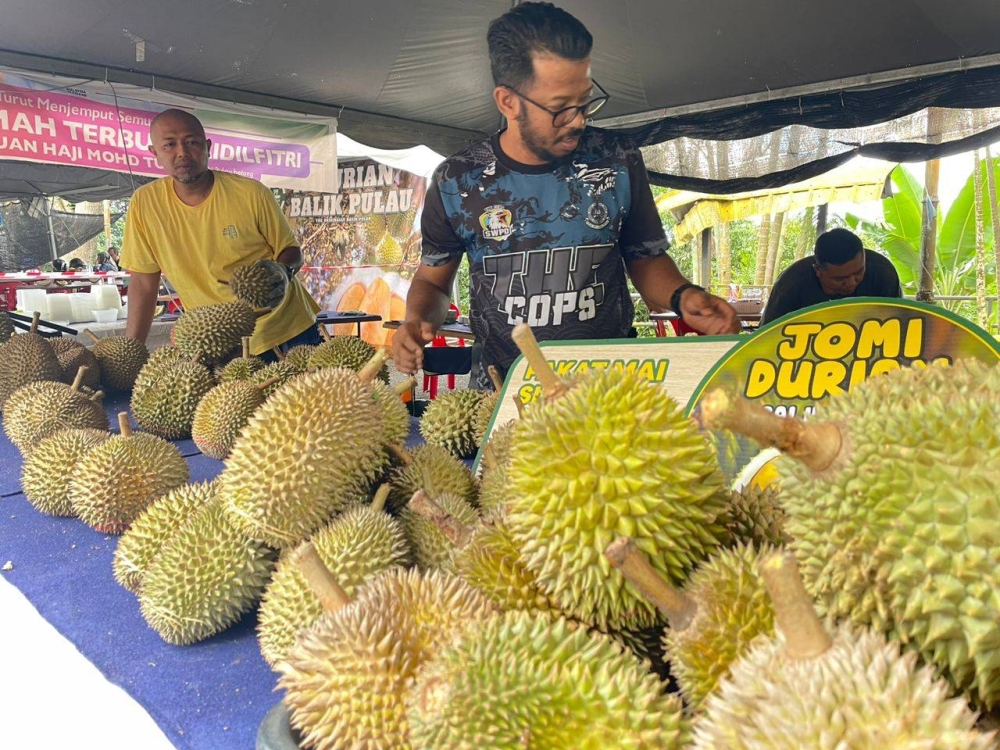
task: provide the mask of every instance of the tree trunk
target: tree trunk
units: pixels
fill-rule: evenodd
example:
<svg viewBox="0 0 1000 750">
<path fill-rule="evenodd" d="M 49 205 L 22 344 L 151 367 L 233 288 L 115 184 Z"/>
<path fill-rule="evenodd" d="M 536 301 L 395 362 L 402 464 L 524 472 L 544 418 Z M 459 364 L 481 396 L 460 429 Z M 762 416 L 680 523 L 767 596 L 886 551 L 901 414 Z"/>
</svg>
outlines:
<svg viewBox="0 0 1000 750">
<path fill-rule="evenodd" d="M 756 262 L 756 266 L 754 278 L 754 285 L 760 286 L 765 284 L 767 260 L 769 248 L 769 241 L 772 219 L 771 215 L 761 216 L 761 222 L 758 237 Z"/>
<path fill-rule="evenodd" d="M 795 261 L 800 260 L 806 256 L 807 252 L 813 248 L 814 242 L 814 211 L 812 206 L 806 208 L 802 219 L 801 228 L 798 238 L 795 253 Z"/>
<path fill-rule="evenodd" d="M 923 204 L 922 228 L 920 254 L 920 273 L 916 300 L 934 302 L 934 272 L 936 253 L 936 242 L 940 164 L 938 160 L 926 161 L 925 172 L 925 194 Z M 940 143 L 940 110 L 932 107 L 928 109 L 927 129 L 928 141 L 932 143 Z"/>
<path fill-rule="evenodd" d="M 988 318 L 986 300 L 986 279 L 985 250 L 982 177 L 981 173 L 982 163 L 980 152 L 977 148 L 974 152 L 974 198 L 976 249 L 976 302 L 977 322 L 984 330 L 988 325 Z"/>
<path fill-rule="evenodd" d="M 772 286 L 777 273 L 782 251 L 782 237 L 784 226 L 784 212 L 780 212 L 775 215 L 769 240 L 770 244 L 768 252 L 767 263 L 765 271 L 765 285 Z"/>
<path fill-rule="evenodd" d="M 997 331 L 1000 332 L 1000 211 L 998 211 L 997 194 L 995 175 L 995 167 L 988 144 L 985 150 L 987 161 L 987 180 L 993 237 L 993 246 L 996 272 L 997 292 L 998 298 L 995 303 L 998 312 Z"/>
<path fill-rule="evenodd" d="M 716 248 L 718 261 L 719 279 L 720 286 L 724 288 L 729 286 L 732 282 L 732 264 L 729 225 L 728 223 L 722 223 L 715 228 L 716 242 Z"/>
</svg>

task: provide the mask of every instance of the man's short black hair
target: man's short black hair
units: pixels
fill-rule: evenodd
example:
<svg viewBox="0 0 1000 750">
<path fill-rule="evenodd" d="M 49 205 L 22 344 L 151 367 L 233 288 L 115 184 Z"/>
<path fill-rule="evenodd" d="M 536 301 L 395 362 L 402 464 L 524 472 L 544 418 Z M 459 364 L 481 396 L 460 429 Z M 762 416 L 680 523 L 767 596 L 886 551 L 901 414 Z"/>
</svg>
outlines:
<svg viewBox="0 0 1000 750">
<path fill-rule="evenodd" d="M 532 55 L 539 53 L 549 53 L 568 60 L 583 60 L 590 56 L 593 43 L 592 36 L 583 24 L 568 12 L 547 2 L 527 2 L 519 5 L 491 22 L 487 36 L 492 74 L 495 86 L 503 84 L 517 88 L 532 81 L 534 73 Z"/>
<path fill-rule="evenodd" d="M 853 259 L 864 250 L 862 240 L 849 230 L 841 228 L 836 228 L 823 233 L 816 240 L 814 253 L 817 264 L 843 265 Z"/>
</svg>

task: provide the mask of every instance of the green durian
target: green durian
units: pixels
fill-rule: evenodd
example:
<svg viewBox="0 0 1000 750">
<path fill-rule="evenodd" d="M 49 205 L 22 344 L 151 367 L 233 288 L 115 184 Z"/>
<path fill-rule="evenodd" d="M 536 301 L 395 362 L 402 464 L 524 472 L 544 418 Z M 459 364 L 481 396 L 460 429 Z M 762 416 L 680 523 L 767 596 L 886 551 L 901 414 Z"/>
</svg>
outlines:
<svg viewBox="0 0 1000 750">
<path fill-rule="evenodd" d="M 77 463 L 91 450 L 112 436 L 106 430 L 86 429 L 61 429 L 41 440 L 24 460 L 21 475 L 21 486 L 26 497 L 37 510 L 50 515 L 71 517 L 75 515 L 68 491 L 69 482 L 74 475 Z"/>
<path fill-rule="evenodd" d="M 484 396 L 483 391 L 473 390 L 457 390 L 441 394 L 427 406 L 420 421 L 420 432 L 428 444 L 443 447 L 459 459 L 473 455 L 479 446 L 475 436 L 475 412 Z"/>
</svg>

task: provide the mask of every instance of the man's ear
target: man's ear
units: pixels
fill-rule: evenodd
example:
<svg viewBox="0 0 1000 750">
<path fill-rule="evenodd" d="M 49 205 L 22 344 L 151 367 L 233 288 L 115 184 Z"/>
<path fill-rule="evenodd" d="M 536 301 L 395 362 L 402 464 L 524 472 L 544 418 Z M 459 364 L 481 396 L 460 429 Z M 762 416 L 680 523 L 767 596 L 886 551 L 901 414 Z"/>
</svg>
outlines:
<svg viewBox="0 0 1000 750">
<path fill-rule="evenodd" d="M 516 119 L 519 112 L 519 98 L 508 88 L 501 86 L 496 86 L 493 91 L 493 96 L 497 107 L 500 113 L 509 121 Z"/>
</svg>

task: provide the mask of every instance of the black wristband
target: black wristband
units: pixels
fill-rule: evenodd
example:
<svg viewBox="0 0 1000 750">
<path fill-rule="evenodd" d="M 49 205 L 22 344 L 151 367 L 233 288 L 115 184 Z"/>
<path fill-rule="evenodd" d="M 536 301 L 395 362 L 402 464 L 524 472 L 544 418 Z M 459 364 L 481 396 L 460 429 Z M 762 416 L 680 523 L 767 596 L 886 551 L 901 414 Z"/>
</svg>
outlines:
<svg viewBox="0 0 1000 750">
<path fill-rule="evenodd" d="M 681 297 L 685 291 L 692 288 L 704 292 L 704 288 L 698 285 L 691 283 L 683 283 L 675 289 L 670 299 L 670 306 L 673 311 L 679 318 L 683 317 L 680 307 Z"/>
</svg>

